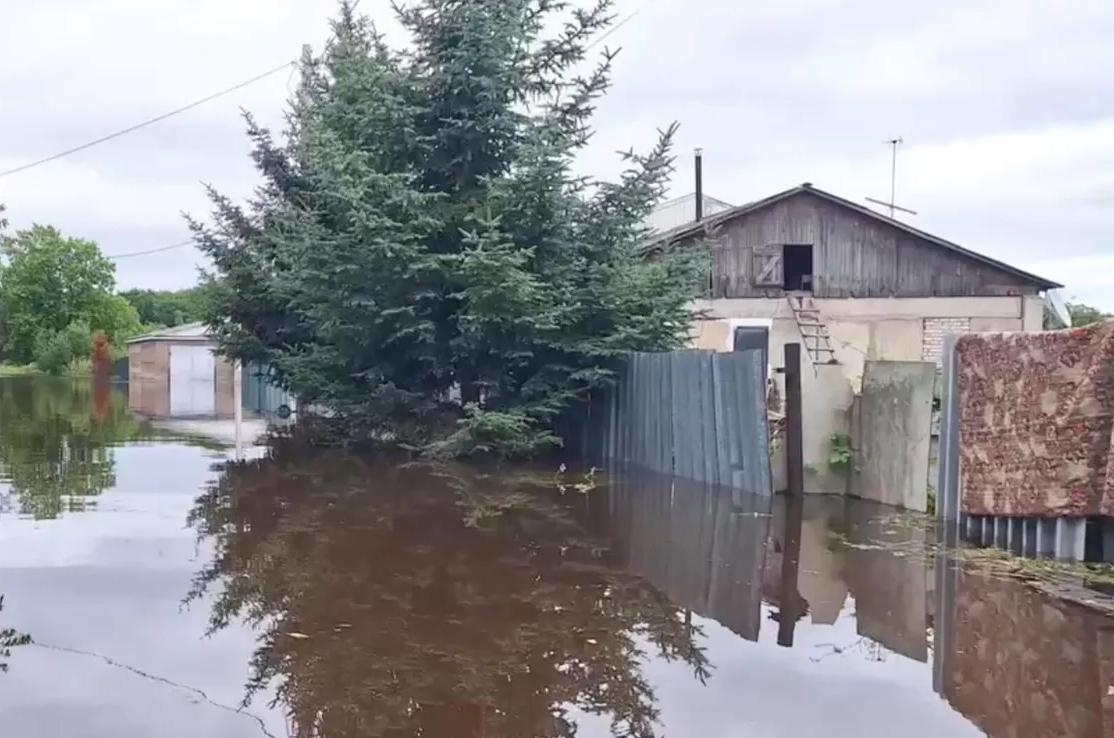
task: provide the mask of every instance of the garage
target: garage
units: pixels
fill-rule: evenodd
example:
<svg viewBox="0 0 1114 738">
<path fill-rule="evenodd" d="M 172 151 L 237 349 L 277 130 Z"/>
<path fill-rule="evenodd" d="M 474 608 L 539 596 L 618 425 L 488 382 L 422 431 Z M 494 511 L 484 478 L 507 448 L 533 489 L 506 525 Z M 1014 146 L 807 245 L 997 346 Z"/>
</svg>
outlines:
<svg viewBox="0 0 1114 738">
<path fill-rule="evenodd" d="M 216 414 L 216 365 L 214 352 L 210 346 L 183 344 L 178 345 L 170 344 L 169 349 L 169 408 L 171 416 L 211 416 Z"/>
<path fill-rule="evenodd" d="M 153 418 L 231 418 L 234 410 L 233 388 L 234 374 L 231 363 L 215 355 L 215 342 L 204 324 L 197 323 L 161 330 L 128 341 L 129 408 L 140 415 Z"/>
</svg>

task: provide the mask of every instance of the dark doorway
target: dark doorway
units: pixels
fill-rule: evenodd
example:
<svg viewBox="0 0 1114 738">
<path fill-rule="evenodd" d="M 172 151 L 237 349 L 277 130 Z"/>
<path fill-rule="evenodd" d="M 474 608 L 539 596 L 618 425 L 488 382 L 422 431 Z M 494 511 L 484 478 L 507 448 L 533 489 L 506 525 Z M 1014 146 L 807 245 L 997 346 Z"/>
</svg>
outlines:
<svg viewBox="0 0 1114 738">
<path fill-rule="evenodd" d="M 739 326 L 735 328 L 733 351 L 757 350 L 762 352 L 762 367 L 768 367 L 769 337 L 769 329 L 765 327 L 753 326 Z"/>
<path fill-rule="evenodd" d="M 788 291 L 806 291 L 811 292 L 813 288 L 813 245 L 786 244 L 784 248 L 784 289 Z"/>
</svg>

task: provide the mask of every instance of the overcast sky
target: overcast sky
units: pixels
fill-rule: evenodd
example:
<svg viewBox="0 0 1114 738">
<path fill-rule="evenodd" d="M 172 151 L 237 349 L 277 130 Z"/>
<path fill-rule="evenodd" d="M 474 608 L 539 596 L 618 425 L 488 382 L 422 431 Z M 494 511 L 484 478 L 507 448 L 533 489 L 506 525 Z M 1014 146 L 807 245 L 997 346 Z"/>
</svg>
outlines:
<svg viewBox="0 0 1114 738">
<path fill-rule="evenodd" d="M 611 94 L 598 108 L 596 140 L 581 164 L 585 171 L 605 178 L 618 171 L 614 150 L 649 145 L 656 127 L 678 120 L 681 163 L 672 194 L 691 192 L 690 150 L 705 148 L 706 192 L 736 205 L 806 181 L 853 200 L 889 194 L 889 152 L 882 139 L 901 135 L 907 142 L 899 158 L 898 202 L 921 213 L 907 219 L 916 226 L 1069 286 L 1065 293 L 1114 311 L 1114 3 L 1108 0 L 939 0 L 930 4 L 883 0 L 802 0 L 786 3 L 727 0 L 619 0 L 619 17 L 641 10 L 606 42 L 622 48 Z M 36 3 L 0 0 L 0 171 L 50 154 L 185 104 L 296 58 L 303 43 L 321 47 L 334 0 L 52 0 Z M 155 126 L 53 163 L 0 179 L 0 197 L 15 228 L 41 221 L 98 241 L 106 255 L 166 246 L 189 237 L 180 212 L 207 213 L 202 181 L 236 197 L 249 193 L 255 181 L 238 109 L 244 107 L 276 126 L 295 78 L 285 72 Z M 174 288 L 193 284 L 201 257 L 192 247 L 118 262 L 120 287 Z M 362 6 L 400 43 L 386 0 L 364 0 Z"/>
</svg>

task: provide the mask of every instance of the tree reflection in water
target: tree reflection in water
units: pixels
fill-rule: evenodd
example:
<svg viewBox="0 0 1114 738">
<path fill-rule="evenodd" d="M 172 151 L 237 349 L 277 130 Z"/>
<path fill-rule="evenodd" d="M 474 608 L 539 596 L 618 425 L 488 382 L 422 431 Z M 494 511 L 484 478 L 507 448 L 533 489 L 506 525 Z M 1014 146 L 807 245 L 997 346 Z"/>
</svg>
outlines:
<svg viewBox="0 0 1114 738">
<path fill-rule="evenodd" d="M 0 673 L 6 673 L 9 667 L 6 660 L 11 657 L 11 649 L 19 646 L 26 645 L 31 642 L 31 638 L 27 634 L 22 634 L 11 628 L 0 628 Z M 0 612 L 3 612 L 4 597 L 0 594 Z"/>
<path fill-rule="evenodd" d="M 88 380 L 41 378 L 10 378 L 0 383 L 0 469 L 18 503 L 18 513 L 40 519 L 54 518 L 63 513 L 83 510 L 88 502 L 115 484 L 115 463 L 111 447 L 139 434 L 139 423 L 128 413 L 126 395 L 119 391 L 95 392 Z"/>
<path fill-rule="evenodd" d="M 217 546 L 212 564 L 196 576 L 191 601 L 210 591 L 215 595 L 210 627 L 216 632 L 241 617 L 260 631 L 245 700 L 272 686 L 300 736 L 566 737 L 577 734 L 577 713 L 605 716 L 618 736 L 653 736 L 658 716 L 654 691 L 642 672 L 648 650 L 663 659 L 686 661 L 703 680 L 711 668 L 698 642 L 704 637 L 665 596 L 643 581 L 611 566 L 608 542 L 592 536 L 563 503 L 567 501 L 543 483 L 367 461 L 341 452 L 316 452 L 307 457 L 278 446 L 271 459 L 227 466 L 217 482 L 199 498 L 190 522 Z"/>
</svg>

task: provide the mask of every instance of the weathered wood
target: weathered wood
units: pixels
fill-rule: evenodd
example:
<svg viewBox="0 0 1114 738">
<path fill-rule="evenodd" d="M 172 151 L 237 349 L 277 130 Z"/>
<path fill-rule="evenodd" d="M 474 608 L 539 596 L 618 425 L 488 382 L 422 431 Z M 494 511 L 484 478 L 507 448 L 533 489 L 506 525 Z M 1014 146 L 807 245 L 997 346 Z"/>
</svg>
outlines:
<svg viewBox="0 0 1114 738">
<path fill-rule="evenodd" d="M 813 246 L 813 293 L 818 297 L 873 297 L 994 296 L 1036 293 L 1038 287 L 1015 275 L 868 216 L 850 210 L 806 191 L 782 201 L 747 213 L 720 226 L 710 240 L 713 270 L 710 281 L 713 297 L 776 297 L 784 294 L 781 249 L 784 244 L 808 244 Z"/>
<path fill-rule="evenodd" d="M 800 344 L 790 343 L 784 346 L 786 429 L 786 441 L 787 487 L 789 496 L 800 496 L 804 494 L 803 471 L 803 441 Z"/>
</svg>

